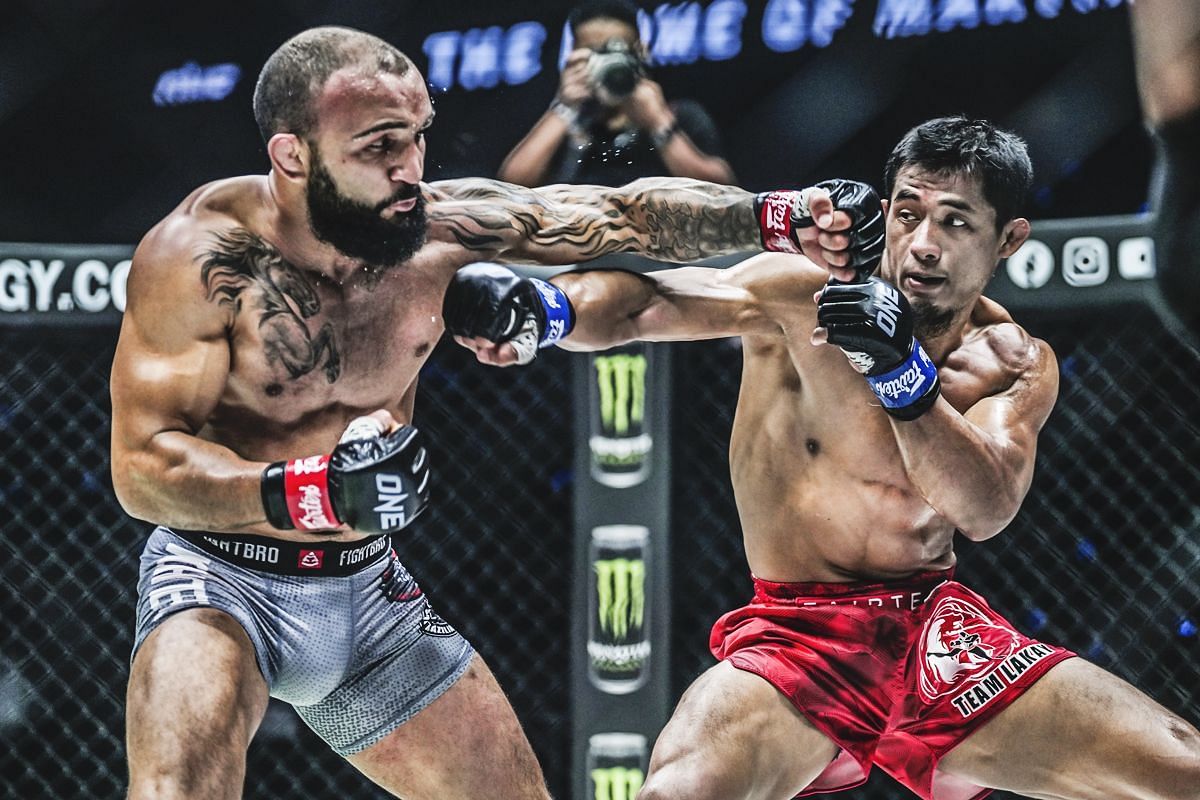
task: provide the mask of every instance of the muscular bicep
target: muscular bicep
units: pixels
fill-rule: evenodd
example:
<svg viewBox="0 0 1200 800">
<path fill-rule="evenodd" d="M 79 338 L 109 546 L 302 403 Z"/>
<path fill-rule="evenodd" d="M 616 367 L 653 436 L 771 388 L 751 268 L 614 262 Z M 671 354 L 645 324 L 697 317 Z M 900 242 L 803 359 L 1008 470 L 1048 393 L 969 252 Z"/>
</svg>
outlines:
<svg viewBox="0 0 1200 800">
<path fill-rule="evenodd" d="M 1028 339 L 1029 355 L 1025 366 L 1006 389 L 982 399 L 969 408 L 963 416 L 991 439 L 1015 485 L 1023 496 L 1031 483 L 1036 455 L 1037 438 L 1054 405 L 1058 391 L 1058 376 L 1056 359 L 1048 345 L 1040 340 Z"/>
<path fill-rule="evenodd" d="M 230 368 L 230 353 L 222 311 L 207 299 L 199 277 L 199 267 L 181 255 L 175 263 L 157 263 L 155 248 L 143 246 L 136 255 L 129 275 L 127 307 L 113 363 L 110 385 L 113 411 L 112 441 L 114 468 L 121 466 L 126 459 L 149 453 L 157 435 L 169 432 L 195 434 L 202 428 L 221 396 Z"/>
<path fill-rule="evenodd" d="M 197 433 L 215 406 L 223 388 L 230 364 L 228 344 L 224 338 L 210 337 L 197 338 L 181 346 L 167 347 L 135 321 L 127 321 L 122 327 L 121 337 L 114 360 L 111 384 L 115 435 L 120 432 L 123 446 L 136 447 L 158 432 L 173 430 Z"/>
</svg>

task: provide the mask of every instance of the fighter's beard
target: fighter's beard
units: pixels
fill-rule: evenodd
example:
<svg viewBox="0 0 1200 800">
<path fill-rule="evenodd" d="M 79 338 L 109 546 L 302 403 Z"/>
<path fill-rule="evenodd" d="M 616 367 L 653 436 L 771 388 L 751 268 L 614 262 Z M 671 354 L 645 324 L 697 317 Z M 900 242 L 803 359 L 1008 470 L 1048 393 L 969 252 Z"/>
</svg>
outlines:
<svg viewBox="0 0 1200 800">
<path fill-rule="evenodd" d="M 928 341 L 941 336 L 949 331 L 956 313 L 954 309 L 943 308 L 931 303 L 923 301 L 910 301 L 914 316 L 914 334 L 920 341 Z"/>
<path fill-rule="evenodd" d="M 349 198 L 340 192 L 314 145 L 312 169 L 307 186 L 307 203 L 310 226 L 315 236 L 350 258 L 364 262 L 368 268 L 380 272 L 410 259 L 424 245 L 427 229 L 424 200 L 418 187 L 410 185 L 403 186 L 391 197 L 374 206 Z M 415 204 L 412 210 L 387 219 L 381 216 L 382 211 L 393 204 L 414 197 Z"/>
</svg>

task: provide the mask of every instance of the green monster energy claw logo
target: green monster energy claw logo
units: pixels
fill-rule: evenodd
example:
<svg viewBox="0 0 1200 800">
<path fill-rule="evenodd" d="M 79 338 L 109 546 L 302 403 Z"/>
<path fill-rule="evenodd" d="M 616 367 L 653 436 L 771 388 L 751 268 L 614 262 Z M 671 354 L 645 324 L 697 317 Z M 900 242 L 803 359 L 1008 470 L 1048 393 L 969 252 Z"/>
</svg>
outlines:
<svg viewBox="0 0 1200 800">
<path fill-rule="evenodd" d="M 618 766 L 612 766 L 593 769 L 591 775 L 594 786 L 594 800 L 633 800 L 644 782 L 644 775 L 641 769 Z"/>
<path fill-rule="evenodd" d="M 616 353 L 594 357 L 598 390 L 600 423 L 599 434 L 591 437 L 590 444 L 597 466 L 616 472 L 640 469 L 653 444 L 645 429 L 647 356 L 641 353 Z"/>
<path fill-rule="evenodd" d="M 650 654 L 650 644 L 643 635 L 646 609 L 646 567 L 643 559 L 611 558 L 594 561 L 593 567 L 596 574 L 598 641 L 589 642 L 588 649 L 594 665 L 599 669 L 609 673 L 628 673 L 640 671 Z"/>
<path fill-rule="evenodd" d="M 635 425 L 640 429 L 644 418 L 646 358 L 643 354 L 614 354 L 605 356 L 596 356 L 595 361 L 600 399 L 600 409 L 602 428 L 607 435 L 622 437 L 631 436 L 631 427 Z"/>
<path fill-rule="evenodd" d="M 617 641 L 627 638 L 631 626 L 640 630 L 643 625 L 645 606 L 645 563 L 639 559 L 616 558 L 596 562 L 600 630 Z"/>
</svg>

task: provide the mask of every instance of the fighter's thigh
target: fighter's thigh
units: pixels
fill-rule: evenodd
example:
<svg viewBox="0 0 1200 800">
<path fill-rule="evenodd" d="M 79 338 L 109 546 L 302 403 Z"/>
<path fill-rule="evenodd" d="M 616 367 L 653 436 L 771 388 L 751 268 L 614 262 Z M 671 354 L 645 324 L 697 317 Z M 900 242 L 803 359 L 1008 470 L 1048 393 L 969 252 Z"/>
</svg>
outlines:
<svg viewBox="0 0 1200 800">
<path fill-rule="evenodd" d="M 347 758 L 351 764 L 388 791 L 407 800 L 430 800 L 454 797 L 504 797 L 516 800 L 548 800 L 549 795 L 537 760 L 509 702 L 483 660 L 476 654 L 464 675 L 432 703 L 374 745 Z"/>
<path fill-rule="evenodd" d="M 265 711 L 269 692 L 256 663 L 253 647 L 243 628 L 230 615 L 212 608 L 196 608 L 178 612 L 165 619 L 143 642 L 133 661 L 127 694 L 126 737 L 130 771 L 130 798 L 240 798 L 244 777 L 246 748 Z"/>
<path fill-rule="evenodd" d="M 1077 657 L 1056 665 L 1021 697 L 942 759 L 940 768 L 984 786 L 1005 789 L 1029 795 L 1103 800 L 1177 798 L 1200 799 L 1200 735 L 1193 726 L 1159 705 L 1125 681 Z"/>
<path fill-rule="evenodd" d="M 837 746 L 802 716 L 785 696 L 763 678 L 723 662 L 709 669 L 687 690 L 654 747 L 648 776 L 638 800 L 742 798 L 749 800 L 783 800 L 795 796 L 827 767 L 837 752 Z"/>
</svg>

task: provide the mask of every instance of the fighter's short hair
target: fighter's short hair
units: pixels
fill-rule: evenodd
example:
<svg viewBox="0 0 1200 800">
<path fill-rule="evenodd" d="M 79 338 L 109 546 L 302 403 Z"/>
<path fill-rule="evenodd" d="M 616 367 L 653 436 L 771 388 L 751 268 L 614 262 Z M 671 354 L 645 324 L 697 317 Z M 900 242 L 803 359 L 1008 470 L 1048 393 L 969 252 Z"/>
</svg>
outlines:
<svg viewBox="0 0 1200 800">
<path fill-rule="evenodd" d="M 403 75 L 412 67 L 410 60 L 396 48 L 379 37 L 346 27 L 324 26 L 309 29 L 284 42 L 267 60 L 258 76 L 253 99 L 254 115 L 264 141 L 281 132 L 306 136 L 316 124 L 313 102 L 332 73 L 349 66 L 362 65 L 365 70 Z"/>
<path fill-rule="evenodd" d="M 1025 203 L 1033 178 L 1032 167 L 1025 142 L 1014 133 L 998 128 L 988 121 L 960 116 L 953 116 L 929 120 L 911 129 L 894 148 L 885 165 L 885 188 L 888 198 L 892 197 L 896 177 L 903 168 L 910 167 L 941 174 L 965 173 L 979 176 L 984 196 L 995 210 L 997 230 L 1018 215 Z"/>
</svg>

